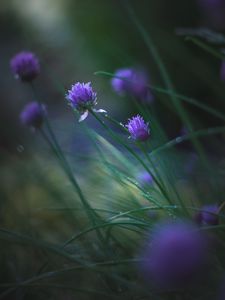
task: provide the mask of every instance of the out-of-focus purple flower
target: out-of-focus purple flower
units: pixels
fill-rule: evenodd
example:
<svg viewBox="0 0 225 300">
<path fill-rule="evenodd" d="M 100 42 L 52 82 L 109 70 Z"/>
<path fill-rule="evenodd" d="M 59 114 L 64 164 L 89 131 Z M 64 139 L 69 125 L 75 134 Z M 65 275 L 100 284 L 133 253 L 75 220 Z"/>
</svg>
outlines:
<svg viewBox="0 0 225 300">
<path fill-rule="evenodd" d="M 153 183 L 153 179 L 151 175 L 146 171 L 141 171 L 143 172 L 139 172 L 137 176 L 137 180 L 140 185 L 144 187 L 151 186 Z"/>
<path fill-rule="evenodd" d="M 144 122 L 144 120 L 141 116 L 137 115 L 130 119 L 129 120 L 126 126 L 130 134 L 131 138 L 137 141 L 145 141 L 150 137 L 150 133 L 149 124 Z"/>
<path fill-rule="evenodd" d="M 220 78 L 224 83 L 225 81 L 225 61 L 223 61 L 221 65 L 220 74 Z"/>
<path fill-rule="evenodd" d="M 125 68 L 121 69 L 118 69 L 115 73 L 115 77 L 111 80 L 111 84 L 113 88 L 117 93 L 121 95 L 126 94 L 130 94 L 144 101 L 148 102 L 152 102 L 153 100 L 153 96 L 148 86 L 149 82 L 149 79 L 146 73 L 143 71 L 130 68 Z"/>
<path fill-rule="evenodd" d="M 82 83 L 78 82 L 73 85 L 66 95 L 66 99 L 68 100 L 71 107 L 78 111 L 81 115 L 79 121 L 83 121 L 88 115 L 88 111 L 91 109 L 96 112 L 107 112 L 101 109 L 95 111 L 94 107 L 97 103 L 97 93 L 93 91 L 92 87 L 90 82 L 86 83 Z"/>
<path fill-rule="evenodd" d="M 208 205 L 204 205 L 201 209 L 201 211 L 196 214 L 195 219 L 198 224 L 203 225 L 217 225 L 219 222 L 219 218 L 218 214 L 219 206 L 216 204 L 210 204 Z"/>
<path fill-rule="evenodd" d="M 225 27 L 225 1 L 223 0 L 198 0 L 199 5 L 202 9 L 208 19 L 211 23 L 212 25 L 218 29 L 224 29 Z"/>
<path fill-rule="evenodd" d="M 142 255 L 143 261 L 141 267 L 141 269 L 146 278 L 145 279 L 149 282 L 153 282 L 161 288 L 183 288 L 193 283 L 205 268 L 208 256 L 208 246 L 205 237 L 193 224 L 182 222 L 166 223 L 157 225 L 149 241 L 148 242 Z"/>
<path fill-rule="evenodd" d="M 39 75 L 40 71 L 40 66 L 39 61 L 35 54 L 32 53 L 32 52 L 24 51 L 17 54 L 11 59 L 10 63 L 11 69 L 16 78 L 18 78 L 22 80 L 22 81 L 26 81 L 28 82 L 33 80 Z"/>
<path fill-rule="evenodd" d="M 30 103 L 29 103 L 25 106 L 20 115 L 20 117 L 21 123 L 27 126 L 32 127 L 36 129 L 40 128 L 42 126 L 44 119 L 44 115 L 47 113 L 45 105 L 37 103 L 38 102 L 32 102 Z"/>
</svg>

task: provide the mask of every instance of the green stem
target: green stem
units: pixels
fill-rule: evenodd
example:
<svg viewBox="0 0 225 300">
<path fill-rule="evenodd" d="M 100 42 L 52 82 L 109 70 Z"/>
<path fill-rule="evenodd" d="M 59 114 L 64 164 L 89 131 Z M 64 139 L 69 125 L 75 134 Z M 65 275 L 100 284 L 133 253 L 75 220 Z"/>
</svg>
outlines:
<svg viewBox="0 0 225 300">
<path fill-rule="evenodd" d="M 185 212 L 187 216 L 188 215 L 189 215 L 188 211 L 181 198 L 178 192 L 177 191 L 175 186 L 173 182 L 171 182 L 170 177 L 169 179 L 167 175 L 167 179 L 174 192 L 174 193 L 178 200 L 180 205 Z M 148 152 L 147 152 L 145 148 L 143 151 L 145 154 L 147 159 L 152 166 L 153 166 L 153 170 L 156 172 L 157 172 L 156 168 L 154 166 L 154 164 L 153 164 Z"/>
<path fill-rule="evenodd" d="M 178 99 L 183 101 L 196 107 L 224 121 L 225 121 L 225 115 L 222 113 L 213 108 L 212 107 L 202 103 L 197 100 L 193 98 L 188 97 L 181 94 L 176 93 L 172 90 L 166 89 L 159 87 L 151 85 L 146 85 L 149 89 L 156 92 L 156 93 L 168 95 L 172 96 L 172 95 Z M 116 75 L 112 73 L 103 71 L 97 71 L 93 74 L 98 75 L 102 75 L 107 76 L 113 78 L 117 78 L 124 81 L 131 82 L 131 81 L 122 77 Z"/>
<path fill-rule="evenodd" d="M 97 222 L 96 223 L 95 217 L 99 218 L 98 214 L 95 211 L 91 210 L 91 206 L 85 197 L 69 165 L 68 161 L 67 161 L 51 127 L 50 123 L 46 114 L 44 114 L 44 118 L 48 132 L 52 140 L 53 141 L 50 140 L 43 130 L 41 131 L 42 135 L 49 145 L 52 150 L 55 154 L 57 158 L 68 177 L 75 189 L 85 209 L 85 211 L 93 226 L 96 226 Z M 105 243 L 104 238 L 100 230 L 97 229 L 96 232 L 98 237 L 101 242 L 103 249 L 105 249 Z M 36 92 L 33 84 L 31 84 L 32 91 L 35 97 L 35 100 L 39 98 L 36 96 Z M 37 102 L 40 103 L 38 99 Z"/>
<path fill-rule="evenodd" d="M 126 8 L 130 18 L 133 23 L 137 28 L 150 53 L 157 65 L 165 85 L 167 89 L 172 91 L 174 90 L 174 86 L 171 80 L 165 65 L 162 60 L 156 47 L 155 46 L 153 41 L 150 36 L 140 22 L 130 4 L 128 0 L 124 0 L 125 8 Z M 171 100 L 183 123 L 191 133 L 193 131 L 193 127 L 189 119 L 188 114 L 183 107 L 181 102 L 176 98 L 174 94 L 171 94 Z M 209 170 L 209 166 L 208 161 L 201 144 L 196 137 L 192 137 L 191 140 L 197 151 L 198 152 L 203 165 Z"/>
<path fill-rule="evenodd" d="M 104 117 L 115 125 L 117 126 L 127 133 L 128 131 L 126 127 L 124 125 L 113 118 L 106 113 L 102 113 L 102 114 Z"/>
<path fill-rule="evenodd" d="M 148 167 L 142 159 L 136 154 L 134 150 L 133 150 L 128 146 L 115 134 L 114 133 L 98 116 L 94 111 L 91 110 L 89 111 L 96 119 L 108 132 L 112 138 L 125 147 L 126 150 L 135 157 L 135 158 L 144 168 L 153 178 L 153 179 L 159 188 L 161 192 L 170 204 L 171 204 L 171 202 L 169 198 L 156 178 L 152 173 Z"/>
<path fill-rule="evenodd" d="M 224 59 L 225 61 L 225 57 L 223 53 L 216 50 L 214 48 L 207 45 L 198 39 L 194 37 L 189 37 L 188 35 L 185 39 L 186 41 L 190 41 L 199 47 L 203 49 L 214 56 L 223 61 Z"/>
</svg>

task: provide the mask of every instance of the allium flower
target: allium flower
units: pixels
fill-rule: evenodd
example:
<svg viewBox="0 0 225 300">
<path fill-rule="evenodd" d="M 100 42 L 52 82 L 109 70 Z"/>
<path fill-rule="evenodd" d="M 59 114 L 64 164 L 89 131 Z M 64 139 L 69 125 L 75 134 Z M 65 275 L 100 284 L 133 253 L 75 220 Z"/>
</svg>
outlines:
<svg viewBox="0 0 225 300">
<path fill-rule="evenodd" d="M 96 112 L 107 112 L 101 109 L 97 110 L 93 109 L 93 107 L 97 104 L 97 93 L 93 91 L 92 87 L 90 82 L 86 83 L 82 83 L 78 82 L 73 85 L 66 95 L 66 99 L 68 100 L 70 105 L 81 114 L 79 121 L 83 121 L 88 115 L 89 108 Z"/>
<path fill-rule="evenodd" d="M 141 186 L 145 187 L 147 186 L 151 186 L 153 182 L 153 179 L 151 175 L 146 171 L 141 171 L 143 172 L 138 173 L 137 178 L 137 180 Z"/>
<path fill-rule="evenodd" d="M 141 70 L 137 70 L 129 68 L 125 68 L 123 69 L 118 69 L 115 73 L 116 77 L 111 80 L 111 84 L 113 88 L 117 93 L 121 95 L 126 94 L 130 94 L 140 99 L 148 102 L 152 102 L 153 100 L 153 96 L 151 92 L 148 87 L 149 80 L 147 74 Z"/>
<path fill-rule="evenodd" d="M 135 140 L 136 141 L 146 141 L 150 136 L 150 131 L 148 123 L 145 123 L 143 118 L 141 116 L 137 115 L 128 121 L 127 125 L 124 126 L 127 127 L 127 128 L 130 134 L 131 138 Z"/>
<path fill-rule="evenodd" d="M 198 224 L 203 225 L 216 225 L 219 223 L 219 219 L 218 212 L 219 208 L 217 204 L 208 204 L 210 205 L 205 205 L 202 207 L 200 212 L 196 214 L 195 218 Z"/>
<path fill-rule="evenodd" d="M 202 232 L 198 231 L 194 225 L 183 222 L 175 222 L 173 223 L 161 224 L 161 226 L 156 227 L 155 230 L 143 253 L 142 271 L 149 283 L 153 282 L 158 286 L 162 288 L 183 288 L 193 283 L 205 268 L 207 262 L 208 250 L 207 243 Z"/>
<path fill-rule="evenodd" d="M 38 102 L 31 102 L 26 105 L 20 115 L 20 117 L 21 123 L 27 126 L 32 127 L 36 129 L 40 128 L 42 125 L 44 120 L 44 116 L 46 113 L 46 109 L 45 105 L 37 103 Z"/>
<path fill-rule="evenodd" d="M 31 81 L 37 77 L 39 75 L 40 71 L 40 67 L 38 58 L 31 52 L 24 51 L 17 54 L 11 59 L 10 63 L 11 69 L 16 78 L 18 78 L 22 80 L 23 81 Z"/>
</svg>

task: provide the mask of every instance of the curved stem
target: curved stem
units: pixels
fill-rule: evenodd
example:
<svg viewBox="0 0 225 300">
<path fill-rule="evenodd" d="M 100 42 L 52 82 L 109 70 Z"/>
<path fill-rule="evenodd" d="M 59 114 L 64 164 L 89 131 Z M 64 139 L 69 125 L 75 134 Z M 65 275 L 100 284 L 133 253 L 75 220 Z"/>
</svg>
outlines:
<svg viewBox="0 0 225 300">
<path fill-rule="evenodd" d="M 47 142 L 60 163 L 61 166 L 64 170 L 75 189 L 85 209 L 85 211 L 93 226 L 96 226 L 97 223 L 95 217 L 99 218 L 99 216 L 95 211 L 91 210 L 91 206 L 85 197 L 76 179 L 66 158 L 63 153 L 55 135 L 51 127 L 50 123 L 46 114 L 44 114 L 44 118 L 49 135 L 51 138 L 50 140 L 43 130 L 41 130 L 41 133 L 44 138 Z M 103 248 L 105 249 L 105 240 L 100 230 L 97 229 L 96 232 L 98 237 L 101 242 Z M 33 84 L 30 84 L 31 88 L 36 100 L 40 103 L 37 96 L 36 97 L 36 92 Z"/>
<path fill-rule="evenodd" d="M 153 178 L 159 188 L 161 192 L 170 204 L 171 204 L 171 202 L 169 198 L 163 189 L 161 185 L 148 167 L 142 159 L 137 155 L 133 149 L 128 146 L 115 134 L 114 133 L 98 116 L 96 113 L 91 110 L 90 111 L 90 112 L 96 119 L 109 133 L 111 137 L 125 147 L 126 150 L 135 157 L 135 158 L 144 168 Z"/>
</svg>

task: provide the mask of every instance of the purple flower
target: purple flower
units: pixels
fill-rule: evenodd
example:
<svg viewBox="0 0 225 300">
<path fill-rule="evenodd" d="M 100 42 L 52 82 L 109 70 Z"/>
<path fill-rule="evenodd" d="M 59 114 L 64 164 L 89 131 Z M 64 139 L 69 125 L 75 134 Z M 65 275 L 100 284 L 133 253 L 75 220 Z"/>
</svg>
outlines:
<svg viewBox="0 0 225 300">
<path fill-rule="evenodd" d="M 31 52 L 25 51 L 24 51 L 17 54 L 11 59 L 10 63 L 11 69 L 16 78 L 18 78 L 22 80 L 23 81 L 31 81 L 37 77 L 39 75 L 40 71 L 40 67 L 38 58 Z"/>
<path fill-rule="evenodd" d="M 149 282 L 153 282 L 158 286 L 162 288 L 179 288 L 187 286 L 194 282 L 205 266 L 207 261 L 207 243 L 205 237 L 194 225 L 179 221 L 172 223 L 166 223 L 156 226 L 151 238 L 147 244 L 142 255 L 143 260 L 141 268 L 146 280 Z"/>
<path fill-rule="evenodd" d="M 141 116 L 137 115 L 138 116 L 135 116 L 131 119 L 129 119 L 128 124 L 124 126 L 126 126 L 130 134 L 131 138 L 137 141 L 146 141 L 150 136 L 150 131 L 148 123 L 145 123 L 143 118 Z"/>
<path fill-rule="evenodd" d="M 97 104 L 97 93 L 93 91 L 92 87 L 90 82 L 86 83 L 82 83 L 78 82 L 73 85 L 66 95 L 66 99 L 68 100 L 70 105 L 81 114 L 79 121 L 83 121 L 88 115 L 89 108 L 96 112 L 105 112 L 107 111 L 101 109 L 97 110 L 93 109 L 93 107 Z"/>
<path fill-rule="evenodd" d="M 219 223 L 219 219 L 218 215 L 219 207 L 217 204 L 208 204 L 210 205 L 205 205 L 202 207 L 200 212 L 196 214 L 195 218 L 198 224 L 203 225 L 216 225 Z"/>
<path fill-rule="evenodd" d="M 26 105 L 20 115 L 20 119 L 22 123 L 23 124 L 27 126 L 32 127 L 36 129 L 40 128 L 42 125 L 44 120 L 44 116 L 46 113 L 46 109 L 45 105 L 37 103 L 38 102 L 31 102 Z"/>
<path fill-rule="evenodd" d="M 148 83 L 149 81 L 148 77 L 146 73 L 140 70 L 136 70 L 131 68 L 123 68 L 125 69 L 120 69 L 115 72 L 116 77 L 111 80 L 111 83 L 113 88 L 117 93 L 121 95 L 126 94 L 130 94 L 142 100 L 149 101 L 147 102 L 152 102 L 153 100 L 153 96 L 148 87 Z"/>
<path fill-rule="evenodd" d="M 151 175 L 146 171 L 144 171 L 140 172 L 137 176 L 137 180 L 141 186 L 145 187 L 150 186 L 153 184 L 153 179 Z"/>
</svg>

